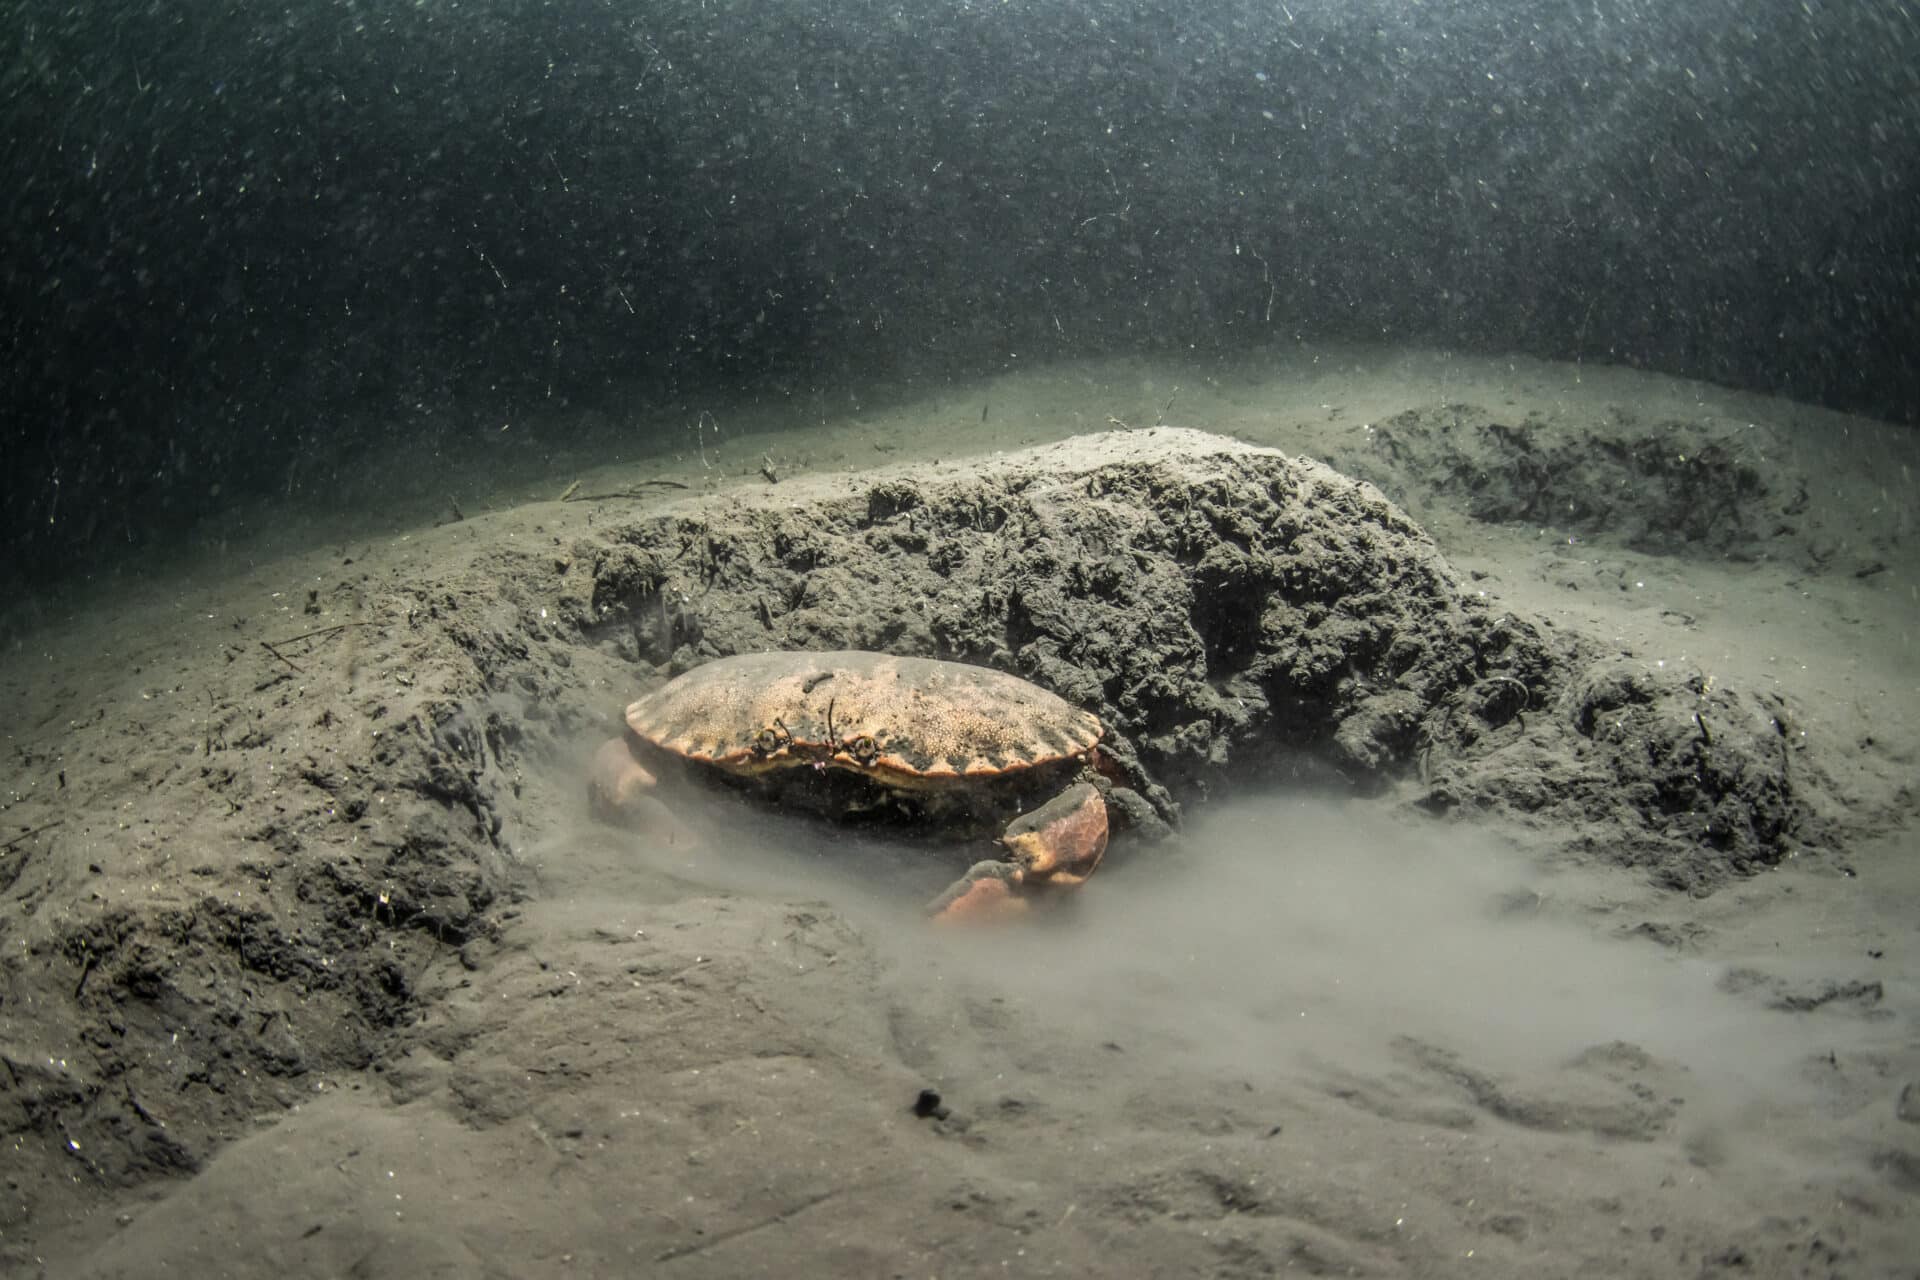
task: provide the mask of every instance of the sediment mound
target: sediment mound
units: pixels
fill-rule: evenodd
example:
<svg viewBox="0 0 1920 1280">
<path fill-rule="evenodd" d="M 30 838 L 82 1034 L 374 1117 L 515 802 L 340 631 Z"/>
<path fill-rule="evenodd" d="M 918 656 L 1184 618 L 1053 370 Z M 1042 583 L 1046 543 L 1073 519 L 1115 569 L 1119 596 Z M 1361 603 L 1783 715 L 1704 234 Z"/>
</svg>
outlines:
<svg viewBox="0 0 1920 1280">
<path fill-rule="evenodd" d="M 496 937 L 517 889 L 516 841 L 581 799 L 569 772 L 544 766 L 614 727 L 622 704 L 652 683 L 720 655 L 770 648 L 868 648 L 976 662 L 1014 672 L 1100 714 L 1140 797 L 1135 839 L 1177 825 L 1181 809 L 1229 787 L 1310 780 L 1442 811 L 1508 815 L 1555 844 L 1649 867 L 1663 881 L 1695 888 L 1785 855 L 1812 825 L 1821 772 L 1785 701 L 1648 668 L 1492 603 L 1379 491 L 1318 464 L 1197 432 L 1158 429 L 1089 437 L 993 459 L 796 480 L 636 509 L 626 500 L 557 504 L 487 516 L 329 562 L 293 625 L 283 607 L 182 636 L 162 664 L 67 690 L 54 711 L 16 718 L 20 770 L 0 872 L 8 1021 L 0 1125 L 18 1159 L 0 1223 L 10 1230 L 75 1174 L 104 1189 L 191 1169 L 250 1116 L 292 1105 L 327 1075 L 379 1062 L 405 1040 L 423 967 Z"/>
</svg>

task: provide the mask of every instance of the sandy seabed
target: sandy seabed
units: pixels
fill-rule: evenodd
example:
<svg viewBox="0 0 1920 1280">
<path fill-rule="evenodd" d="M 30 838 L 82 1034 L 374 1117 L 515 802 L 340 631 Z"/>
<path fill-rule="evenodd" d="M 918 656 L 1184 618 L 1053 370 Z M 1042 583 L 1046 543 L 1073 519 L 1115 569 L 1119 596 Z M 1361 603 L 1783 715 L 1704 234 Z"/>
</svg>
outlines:
<svg viewBox="0 0 1920 1280">
<path fill-rule="evenodd" d="M 738 405 L 696 422 L 486 424 L 463 450 L 296 478 L 285 502 L 210 515 L 197 548 L 7 615 L 0 678 L 11 760 L 0 838 L 1 1271 L 64 1276 L 1191 1275 L 1914 1276 L 1920 1249 L 1920 861 L 1912 832 L 1920 681 L 1912 431 L 1623 370 L 1350 349 L 1205 368 L 1116 362 L 1053 369 L 862 406 Z M 1148 799 L 1098 877 L 1045 927 L 970 934 L 928 930 L 916 904 L 944 879 L 863 827 L 856 842 L 774 813 L 730 814 L 722 855 L 593 825 L 582 805 L 583 762 L 639 691 L 717 652 L 846 644 L 928 651 L 1022 669 L 1108 717 Z M 1352 667 L 1387 618 L 1378 670 Z M 1454 671 L 1451 644 L 1494 663 Z"/>
</svg>

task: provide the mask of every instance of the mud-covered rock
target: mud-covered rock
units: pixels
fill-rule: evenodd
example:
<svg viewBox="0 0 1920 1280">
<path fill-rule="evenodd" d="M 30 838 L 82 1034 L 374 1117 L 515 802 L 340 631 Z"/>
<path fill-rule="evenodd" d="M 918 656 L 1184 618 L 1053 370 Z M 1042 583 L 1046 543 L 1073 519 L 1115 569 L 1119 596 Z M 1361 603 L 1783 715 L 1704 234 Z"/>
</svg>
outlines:
<svg viewBox="0 0 1920 1280">
<path fill-rule="evenodd" d="M 674 505 L 573 545 L 569 591 L 582 640 L 652 666 L 655 681 L 726 654 L 773 648 L 865 648 L 982 663 L 1026 677 L 1099 714 L 1111 730 L 1107 746 L 1163 818 L 1221 787 L 1310 780 L 1372 793 L 1394 791 L 1435 813 L 1505 815 L 1555 833 L 1555 843 L 1648 867 L 1661 881 L 1694 888 L 1778 859 L 1819 832 L 1801 785 L 1818 774 L 1781 728 L 1793 718 L 1783 701 L 1649 669 L 1490 603 L 1456 573 L 1425 532 L 1374 488 L 1316 463 L 1194 432 L 1159 430 L 1086 438 L 966 468 L 918 467 Z"/>
<path fill-rule="evenodd" d="M 1168 813 L 1176 796 L 1266 774 L 1288 755 L 1310 755 L 1369 788 L 1412 760 L 1426 719 L 1453 695 L 1491 677 L 1539 682 L 1550 668 L 1537 628 L 1492 610 L 1464 588 L 1428 537 L 1376 491 L 1318 464 L 1189 432 L 1151 431 L 1036 452 L 982 468 L 907 472 L 800 499 L 784 484 L 776 500 L 689 504 L 611 530 L 604 545 L 576 545 L 574 562 L 593 565 L 586 638 L 651 663 L 660 677 L 711 657 L 766 648 L 864 648 L 993 665 L 1035 681 L 1102 715 L 1121 759 L 1136 761 Z"/>
<path fill-rule="evenodd" d="M 0 1056 L 28 1067 L 0 1073 L 0 1130 L 19 1153 L 0 1228 L 72 1177 L 102 1191 L 194 1168 L 214 1144 L 253 1116 L 291 1106 L 334 1073 L 367 1069 L 417 1010 L 416 978 L 438 955 L 495 931 L 501 903 L 516 891 L 506 828 L 515 816 L 519 752 L 531 710 L 552 704 L 571 644 L 537 625 L 529 557 L 507 553 L 472 571 L 342 582 L 306 627 L 282 619 L 195 671 L 194 685 L 139 697 L 100 688 L 102 713 L 71 724 L 65 766 L 20 779 L 30 836 L 8 844 L 0 931 Z"/>
<path fill-rule="evenodd" d="M 1674 420 L 1643 424 L 1621 409 L 1602 422 L 1581 425 L 1503 416 L 1479 406 L 1457 404 L 1409 410 L 1371 426 L 1364 446 L 1341 454 L 1339 464 L 1383 486 L 1418 509 L 1430 503 L 1447 505 L 1479 520 L 1542 527 L 1607 539 L 1643 551 L 1683 554 L 1709 552 L 1737 559 L 1759 558 L 1765 549 L 1806 541 L 1810 501 L 1805 483 L 1750 434 L 1751 424 Z"/>
<path fill-rule="evenodd" d="M 1498 734 L 1448 732 L 1429 741 L 1422 766 L 1421 803 L 1438 812 L 1506 812 L 1556 832 L 1556 844 L 1615 864 L 1645 867 L 1658 883 L 1694 892 L 1710 889 L 1727 877 L 1757 870 L 1829 838 L 1832 825 L 1822 812 L 1826 778 L 1786 699 L 1774 692 L 1755 694 L 1727 687 L 1709 676 L 1666 671 L 1573 639 L 1567 644 L 1567 672 L 1549 696 L 1519 704 L 1519 690 L 1509 688 L 1513 728 Z"/>
</svg>

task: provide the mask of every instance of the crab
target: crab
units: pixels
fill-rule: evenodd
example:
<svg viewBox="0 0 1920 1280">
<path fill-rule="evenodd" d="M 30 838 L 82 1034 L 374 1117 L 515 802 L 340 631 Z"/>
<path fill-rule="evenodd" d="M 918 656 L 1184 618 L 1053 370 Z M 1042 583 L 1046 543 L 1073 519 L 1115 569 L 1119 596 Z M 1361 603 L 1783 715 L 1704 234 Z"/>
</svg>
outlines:
<svg viewBox="0 0 1920 1280">
<path fill-rule="evenodd" d="M 675 772 L 758 793 L 775 803 L 844 820 L 891 815 L 924 832 L 965 837 L 981 830 L 998 835 L 1000 856 L 978 861 L 927 906 L 929 915 L 948 922 L 1014 918 L 1084 882 L 1100 863 L 1108 842 L 1108 810 L 1093 767 L 1104 728 L 1099 718 L 1040 687 L 1006 673 L 960 663 L 859 651 L 819 652 L 775 651 L 718 659 L 686 672 L 626 707 L 625 734 L 602 745 L 593 761 L 588 790 L 593 816 L 616 825 L 657 830 L 670 821 L 656 790 L 664 774 Z"/>
</svg>

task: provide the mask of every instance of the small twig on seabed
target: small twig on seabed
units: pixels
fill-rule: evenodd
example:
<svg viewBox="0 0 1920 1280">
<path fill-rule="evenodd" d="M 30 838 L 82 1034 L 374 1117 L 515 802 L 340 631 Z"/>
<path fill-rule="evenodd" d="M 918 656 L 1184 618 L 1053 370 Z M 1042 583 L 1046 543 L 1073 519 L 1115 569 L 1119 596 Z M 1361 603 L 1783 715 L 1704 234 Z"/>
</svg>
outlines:
<svg viewBox="0 0 1920 1280">
<path fill-rule="evenodd" d="M 272 642 L 277 645 L 288 645 L 305 640 L 309 640 L 348 629 L 370 625 L 365 622 L 348 622 L 335 624 L 305 632 L 298 635 Z"/>
<path fill-rule="evenodd" d="M 1502 685 L 1511 687 L 1517 690 L 1522 702 L 1522 710 L 1530 707 L 1532 703 L 1532 693 L 1526 684 L 1518 678 L 1503 674 L 1497 674 L 1486 677 L 1480 684 Z"/>
<path fill-rule="evenodd" d="M 10 852 L 18 845 L 39 834 L 63 824 L 64 819 L 56 819 L 20 833 L 0 843 L 0 853 Z"/>
<path fill-rule="evenodd" d="M 370 625 L 364 622 L 348 622 L 329 626 L 302 633 L 293 637 L 272 642 L 264 640 L 259 642 L 270 654 L 297 674 L 305 675 L 305 672 L 280 651 L 278 646 L 311 640 L 352 628 Z"/>
<path fill-rule="evenodd" d="M 649 479 L 637 481 L 630 489 L 624 490 L 583 494 L 571 492 L 563 496 L 562 501 L 595 501 L 617 499 L 633 499 L 648 496 L 643 490 L 649 486 L 679 489 L 685 489 L 689 487 L 686 483 L 667 479 Z"/>
<path fill-rule="evenodd" d="M 287 666 L 296 674 L 305 675 L 304 671 L 278 650 L 273 643 L 261 639 L 259 643 L 274 657 Z"/>
</svg>

